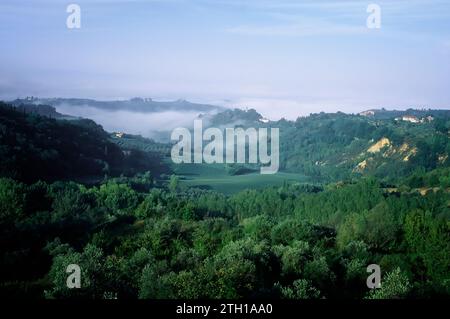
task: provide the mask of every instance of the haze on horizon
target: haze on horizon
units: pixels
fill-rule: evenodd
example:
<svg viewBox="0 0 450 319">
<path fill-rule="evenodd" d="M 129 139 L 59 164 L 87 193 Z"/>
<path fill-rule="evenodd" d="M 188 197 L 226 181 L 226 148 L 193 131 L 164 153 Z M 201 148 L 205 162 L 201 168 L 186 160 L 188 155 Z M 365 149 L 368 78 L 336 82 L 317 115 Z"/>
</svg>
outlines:
<svg viewBox="0 0 450 319">
<path fill-rule="evenodd" d="M 314 112 L 358 112 L 372 108 L 404 109 L 409 107 L 450 109 L 450 2 L 443 0 L 306 0 L 302 1 L 286 0 L 87 0 L 57 1 L 3 0 L 0 4 L 0 99 L 8 100 L 26 96 L 112 99 L 138 96 L 173 100 L 184 98 L 191 101 L 238 107 L 254 108 L 271 119 L 291 119 Z M 367 5 L 374 2 L 382 7 L 382 29 L 366 28 Z M 66 6 L 75 2 L 81 6 L 81 30 L 66 28 Z"/>
</svg>

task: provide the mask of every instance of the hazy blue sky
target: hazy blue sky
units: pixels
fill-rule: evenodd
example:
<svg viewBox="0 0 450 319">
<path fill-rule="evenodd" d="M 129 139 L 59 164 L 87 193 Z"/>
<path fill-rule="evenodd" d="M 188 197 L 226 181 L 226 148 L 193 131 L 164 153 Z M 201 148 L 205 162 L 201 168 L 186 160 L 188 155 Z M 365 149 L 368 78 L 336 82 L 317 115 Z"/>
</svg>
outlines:
<svg viewBox="0 0 450 319">
<path fill-rule="evenodd" d="M 7 99 L 32 95 L 50 97 L 87 97 L 105 99 L 134 97 L 176 98 L 252 107 L 273 118 L 284 116 L 290 118 L 311 112 L 340 110 L 354 112 L 374 107 L 401 108 L 412 106 L 421 107 L 450 108 L 450 0 L 346 0 L 342 1 L 322 0 L 247 0 L 95 0 L 87 1 L 35 0 L 0 0 L 0 98 Z M 66 29 L 66 6 L 74 2 L 81 6 L 81 30 Z M 368 3 L 378 3 L 382 9 L 382 29 L 376 30 L 366 28 Z"/>
</svg>

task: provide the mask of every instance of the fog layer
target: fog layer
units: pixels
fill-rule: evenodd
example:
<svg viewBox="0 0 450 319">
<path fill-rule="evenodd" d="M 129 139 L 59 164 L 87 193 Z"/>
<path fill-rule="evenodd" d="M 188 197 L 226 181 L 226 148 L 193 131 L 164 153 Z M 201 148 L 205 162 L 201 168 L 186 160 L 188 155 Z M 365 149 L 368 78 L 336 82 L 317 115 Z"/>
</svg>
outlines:
<svg viewBox="0 0 450 319">
<path fill-rule="evenodd" d="M 122 132 L 139 135 L 146 137 L 158 139 L 170 139 L 170 132 L 177 127 L 185 127 L 189 128 L 193 126 L 193 120 L 201 113 L 198 111 L 192 111 L 180 112 L 172 111 L 152 113 L 145 113 L 126 111 L 107 111 L 87 105 L 83 106 L 76 106 L 61 104 L 55 106 L 56 110 L 63 114 L 91 119 L 102 126 L 106 131 L 113 132 Z M 160 134 L 165 131 L 168 134 Z"/>
</svg>

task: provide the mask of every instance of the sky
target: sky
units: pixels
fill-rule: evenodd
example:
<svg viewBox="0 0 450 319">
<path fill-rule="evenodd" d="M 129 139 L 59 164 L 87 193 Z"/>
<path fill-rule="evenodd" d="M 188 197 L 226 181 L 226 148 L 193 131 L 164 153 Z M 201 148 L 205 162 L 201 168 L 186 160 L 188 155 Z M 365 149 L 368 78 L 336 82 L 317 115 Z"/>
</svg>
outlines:
<svg viewBox="0 0 450 319">
<path fill-rule="evenodd" d="M 106 100 L 131 98 L 137 96 L 159 99 L 185 99 L 229 106 L 254 108 L 271 119 L 287 118 L 291 119 L 314 112 L 358 112 L 372 108 L 404 109 L 409 107 L 450 109 L 450 1 L 446 0 L 303 0 L 89 0 L 1 0 L 0 6 L 0 99 L 7 100 L 25 96 L 94 98 Z M 67 29 L 67 5 L 77 3 L 81 9 L 81 29 Z M 367 8 L 373 2 L 381 7 L 381 29 L 367 29 Z"/>
</svg>

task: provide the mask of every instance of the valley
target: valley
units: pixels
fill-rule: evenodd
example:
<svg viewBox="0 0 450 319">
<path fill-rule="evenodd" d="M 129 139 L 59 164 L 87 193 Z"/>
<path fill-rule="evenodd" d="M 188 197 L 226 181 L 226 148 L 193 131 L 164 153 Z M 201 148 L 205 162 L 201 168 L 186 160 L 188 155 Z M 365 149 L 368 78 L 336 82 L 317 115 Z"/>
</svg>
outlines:
<svg viewBox="0 0 450 319">
<path fill-rule="evenodd" d="M 291 121 L 261 121 L 262 116 L 253 110 L 229 110 L 208 116 L 208 124 L 222 129 L 229 127 L 280 128 L 280 171 L 272 175 L 259 174 L 259 163 L 206 164 L 174 163 L 170 156 L 172 144 L 122 132 L 107 132 L 93 120 L 66 117 L 50 106 L 0 104 L 0 237 L 1 254 L 0 295 L 4 297 L 25 296 L 32 299 L 234 299 L 238 298 L 307 299 L 350 299 L 447 298 L 450 292 L 450 182 L 449 143 L 450 112 L 427 110 L 411 112 L 419 118 L 433 117 L 432 121 L 417 122 L 398 121 L 399 112 L 373 111 L 367 115 L 336 113 L 321 113 Z M 381 289 L 368 290 L 366 285 L 367 267 L 376 263 L 383 272 Z M 70 264 L 78 264 L 83 271 L 79 290 L 67 289 L 66 270 Z"/>
</svg>

